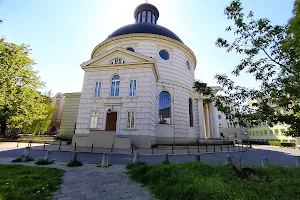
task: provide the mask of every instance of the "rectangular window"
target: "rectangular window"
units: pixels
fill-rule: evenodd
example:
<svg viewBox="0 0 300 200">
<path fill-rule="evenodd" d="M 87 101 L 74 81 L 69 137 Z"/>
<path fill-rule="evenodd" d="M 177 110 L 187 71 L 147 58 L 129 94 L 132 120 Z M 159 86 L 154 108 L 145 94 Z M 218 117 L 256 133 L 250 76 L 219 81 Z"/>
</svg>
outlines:
<svg viewBox="0 0 300 200">
<path fill-rule="evenodd" d="M 142 11 L 142 22 L 146 22 L 146 11 Z"/>
<path fill-rule="evenodd" d="M 283 135 L 285 135 L 285 130 L 283 129 L 281 129 L 281 135 L 285 136 Z"/>
<path fill-rule="evenodd" d="M 128 121 L 127 128 L 135 128 L 135 119 L 134 112 L 128 112 Z"/>
<path fill-rule="evenodd" d="M 94 97 L 100 97 L 101 83 L 102 82 L 96 82 L 94 94 Z"/>
<path fill-rule="evenodd" d="M 151 12 L 149 10 L 147 13 L 147 22 L 151 23 Z"/>
<path fill-rule="evenodd" d="M 273 131 L 271 129 L 269 132 L 270 135 L 273 135 Z"/>
<path fill-rule="evenodd" d="M 97 112 L 93 112 L 91 116 L 90 124 L 90 128 L 97 128 L 98 118 L 98 113 Z"/>
<path fill-rule="evenodd" d="M 265 133 L 266 136 L 268 132 L 267 130 L 264 131 Z"/>
<path fill-rule="evenodd" d="M 110 96 L 119 96 L 120 86 L 120 81 L 112 81 L 110 93 Z"/>
<path fill-rule="evenodd" d="M 279 133 L 278 129 L 275 129 L 275 134 L 278 135 L 278 131 Z"/>
<path fill-rule="evenodd" d="M 136 96 L 136 80 L 130 80 L 129 95 L 130 96 Z"/>
<path fill-rule="evenodd" d="M 152 14 L 152 23 L 155 24 L 155 14 Z"/>
<path fill-rule="evenodd" d="M 260 131 L 260 135 L 263 135 L 263 131 Z"/>
</svg>

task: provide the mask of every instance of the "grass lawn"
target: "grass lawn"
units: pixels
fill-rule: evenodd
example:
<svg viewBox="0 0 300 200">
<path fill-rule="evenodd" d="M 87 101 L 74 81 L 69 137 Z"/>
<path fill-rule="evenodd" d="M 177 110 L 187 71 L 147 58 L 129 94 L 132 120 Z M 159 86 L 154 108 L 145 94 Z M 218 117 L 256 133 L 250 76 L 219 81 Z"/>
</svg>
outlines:
<svg viewBox="0 0 300 200">
<path fill-rule="evenodd" d="M 278 199 L 282 200 L 287 199 L 292 200 L 290 199 L 300 200 L 300 168 L 289 168 L 277 166 L 271 166 L 267 168 L 255 168 L 257 174 L 268 179 L 268 181 L 262 179 L 256 180 L 242 179 L 233 174 L 229 166 L 213 166 L 198 162 L 193 163 L 175 164 L 166 164 L 150 165 L 144 164 L 127 166 L 130 167 L 129 172 L 130 177 L 134 180 L 142 183 L 147 186 L 156 198 L 163 200 L 193 200 L 197 199 L 206 200 L 204 199 L 215 200 L 235 199 L 244 200 L 259 200 L 263 199 L 272 200 Z"/>
<path fill-rule="evenodd" d="M 63 170 L 51 168 L 35 167 L 30 166 L 14 165 L 0 165 L 0 200 L 40 200 L 51 199 L 54 191 L 58 190 L 61 183 L 62 182 Z"/>
</svg>

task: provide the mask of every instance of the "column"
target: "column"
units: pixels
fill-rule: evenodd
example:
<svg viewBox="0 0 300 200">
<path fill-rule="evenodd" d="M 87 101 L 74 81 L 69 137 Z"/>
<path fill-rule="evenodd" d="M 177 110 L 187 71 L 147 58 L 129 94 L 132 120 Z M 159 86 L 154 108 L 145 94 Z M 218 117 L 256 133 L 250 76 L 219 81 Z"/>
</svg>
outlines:
<svg viewBox="0 0 300 200">
<path fill-rule="evenodd" d="M 210 109 L 209 108 L 210 112 L 210 123 L 211 137 L 214 138 L 220 138 L 219 127 L 218 119 L 217 108 L 215 106 L 215 102 L 211 102 L 209 105 Z"/>
<path fill-rule="evenodd" d="M 203 103 L 203 99 L 199 99 L 201 98 L 197 99 L 198 103 L 198 111 L 199 127 L 199 133 L 200 139 L 204 139 L 205 137 L 205 129 L 204 118 Z"/>
</svg>

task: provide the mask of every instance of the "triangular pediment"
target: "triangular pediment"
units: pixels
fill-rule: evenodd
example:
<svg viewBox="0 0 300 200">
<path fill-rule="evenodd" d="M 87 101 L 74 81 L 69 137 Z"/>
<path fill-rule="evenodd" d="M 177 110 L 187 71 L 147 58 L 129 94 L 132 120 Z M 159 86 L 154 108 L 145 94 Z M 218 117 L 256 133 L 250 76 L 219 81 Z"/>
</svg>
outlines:
<svg viewBox="0 0 300 200">
<path fill-rule="evenodd" d="M 117 65 L 125 65 L 137 63 L 153 63 L 156 61 L 155 60 L 146 56 L 142 55 L 138 53 L 132 52 L 119 47 L 114 47 L 116 48 L 111 49 L 92 59 L 88 61 L 81 64 L 82 68 L 95 66 L 95 67 L 111 65 L 111 62 L 115 59 L 120 59 L 124 60 L 124 63 L 122 62 Z"/>
</svg>

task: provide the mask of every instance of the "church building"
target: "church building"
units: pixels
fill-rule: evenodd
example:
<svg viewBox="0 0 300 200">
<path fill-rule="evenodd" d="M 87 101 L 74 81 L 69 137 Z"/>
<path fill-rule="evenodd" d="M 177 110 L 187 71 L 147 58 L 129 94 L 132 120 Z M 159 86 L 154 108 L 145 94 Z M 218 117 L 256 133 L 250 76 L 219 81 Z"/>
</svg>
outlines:
<svg viewBox="0 0 300 200">
<path fill-rule="evenodd" d="M 96 46 L 91 53 L 91 59 L 81 64 L 84 74 L 84 79 L 81 93 L 65 93 L 65 103 L 60 134 L 72 135 L 73 139 L 72 143 L 78 146 L 112 148 L 129 148 L 133 145 L 139 148 L 149 148 L 152 144 L 169 143 L 194 142 L 210 139 L 220 138 L 218 116 L 217 110 L 212 102 L 203 101 L 204 97 L 193 90 L 193 86 L 195 79 L 194 74 L 197 64 L 196 57 L 192 50 L 172 31 L 158 24 L 159 12 L 155 6 L 147 3 L 138 6 L 134 12 L 135 23 L 121 27 L 109 35 L 107 39 Z M 217 93 L 219 87 L 213 87 Z"/>
</svg>

